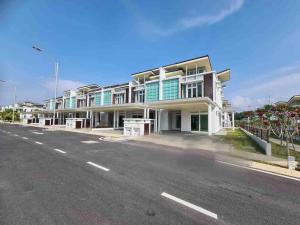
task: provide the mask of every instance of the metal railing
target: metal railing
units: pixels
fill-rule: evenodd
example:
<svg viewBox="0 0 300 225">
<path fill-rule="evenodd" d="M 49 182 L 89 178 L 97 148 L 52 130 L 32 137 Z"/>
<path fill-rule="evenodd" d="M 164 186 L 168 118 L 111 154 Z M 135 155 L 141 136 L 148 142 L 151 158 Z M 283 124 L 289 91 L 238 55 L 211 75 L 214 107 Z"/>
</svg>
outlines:
<svg viewBox="0 0 300 225">
<path fill-rule="evenodd" d="M 261 128 L 249 125 L 244 124 L 240 124 L 240 127 L 246 130 L 252 134 L 263 140 L 264 140 L 269 143 L 270 134 L 270 130 L 265 128 Z"/>
</svg>

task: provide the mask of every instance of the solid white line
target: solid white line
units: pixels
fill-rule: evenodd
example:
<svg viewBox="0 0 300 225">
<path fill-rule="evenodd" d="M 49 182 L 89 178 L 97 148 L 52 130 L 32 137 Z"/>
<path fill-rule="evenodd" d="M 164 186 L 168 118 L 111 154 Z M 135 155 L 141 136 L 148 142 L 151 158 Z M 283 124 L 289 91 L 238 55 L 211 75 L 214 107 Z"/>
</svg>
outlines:
<svg viewBox="0 0 300 225">
<path fill-rule="evenodd" d="M 272 175 L 281 177 L 297 181 L 300 181 L 300 179 L 298 178 L 293 177 L 284 175 L 271 172 L 263 170 L 252 168 L 244 166 L 234 164 L 222 161 L 218 161 L 217 159 L 216 163 L 217 162 L 231 166 L 242 168 L 255 171 L 263 173 Z"/>
<path fill-rule="evenodd" d="M 23 137 L 21 138 L 27 140 L 29 138 L 25 137 Z"/>
<path fill-rule="evenodd" d="M 86 163 L 90 165 L 91 165 L 100 169 L 105 170 L 103 171 L 108 171 L 111 169 L 106 168 L 94 163 L 89 161 L 89 162 Z"/>
<path fill-rule="evenodd" d="M 65 154 L 66 152 L 56 148 L 54 150 L 61 153 Z"/>
<path fill-rule="evenodd" d="M 31 133 L 38 134 L 43 134 L 45 133 L 37 132 L 33 132 Z"/>
<path fill-rule="evenodd" d="M 205 209 L 188 202 L 171 195 L 167 193 L 163 192 L 162 194 L 161 192 L 161 195 L 176 202 L 188 207 L 197 211 L 211 217 L 215 219 L 219 219 L 218 218 L 217 214 L 216 214 Z"/>
<path fill-rule="evenodd" d="M 42 145 L 43 143 L 36 141 L 34 142 L 37 144 Z"/>
</svg>

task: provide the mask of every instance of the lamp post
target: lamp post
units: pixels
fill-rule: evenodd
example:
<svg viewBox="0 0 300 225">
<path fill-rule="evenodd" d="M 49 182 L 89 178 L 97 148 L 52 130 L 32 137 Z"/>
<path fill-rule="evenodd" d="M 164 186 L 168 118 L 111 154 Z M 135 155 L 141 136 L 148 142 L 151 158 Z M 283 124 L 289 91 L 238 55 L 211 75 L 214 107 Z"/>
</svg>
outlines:
<svg viewBox="0 0 300 225">
<path fill-rule="evenodd" d="M 15 111 L 16 97 L 16 87 L 14 84 L 13 88 L 14 86 L 14 98 L 13 109 L 12 122 L 14 122 L 15 118 Z M 0 80 L 0 82 L 6 83 L 6 81 L 2 80 Z"/>
<path fill-rule="evenodd" d="M 55 60 L 54 65 L 54 71 L 55 81 L 54 94 L 54 98 L 53 115 L 53 126 L 55 126 L 55 121 L 56 105 L 57 92 L 58 80 L 58 76 L 59 64 L 55 59 L 54 62 Z M 41 48 L 34 46 L 31 47 L 36 51 L 40 52 L 44 52 L 43 51 Z"/>
</svg>

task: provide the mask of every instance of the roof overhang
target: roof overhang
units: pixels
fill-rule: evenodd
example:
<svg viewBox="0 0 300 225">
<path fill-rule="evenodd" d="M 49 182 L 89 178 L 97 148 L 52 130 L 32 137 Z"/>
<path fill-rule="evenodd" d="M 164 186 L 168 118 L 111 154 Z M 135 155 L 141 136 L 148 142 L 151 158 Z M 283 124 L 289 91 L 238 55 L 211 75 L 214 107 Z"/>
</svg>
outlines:
<svg viewBox="0 0 300 225">
<path fill-rule="evenodd" d="M 294 95 L 293 98 L 292 96 L 288 102 L 288 104 L 291 104 L 295 101 L 299 101 L 300 99 L 300 95 Z"/>
<path fill-rule="evenodd" d="M 196 64 L 199 67 L 204 67 L 208 70 L 206 71 L 212 71 L 212 68 L 210 59 L 208 55 L 204 55 L 206 56 L 203 56 L 191 59 L 178 62 L 171 64 L 166 65 L 161 67 L 165 69 L 169 69 L 186 68 L 188 69 L 195 68 Z M 138 78 L 140 77 L 153 75 L 153 73 L 159 70 L 159 66 L 158 68 L 155 68 L 140 72 L 132 74 L 133 79 L 134 78 Z"/>
<path fill-rule="evenodd" d="M 142 103 L 125 103 L 127 104 L 122 104 L 108 105 L 104 105 L 91 107 L 85 108 L 85 111 L 88 110 L 101 112 L 117 110 L 129 111 L 130 110 L 144 109 L 145 107 L 146 106 Z"/>
<path fill-rule="evenodd" d="M 179 110 L 183 109 L 196 110 L 207 110 L 208 105 L 210 104 L 215 106 L 215 104 L 210 98 L 206 97 L 201 97 L 197 98 L 169 100 L 164 100 L 152 102 L 148 102 L 148 107 L 152 108 L 161 109 L 170 109 Z"/>
<path fill-rule="evenodd" d="M 230 69 L 227 69 L 223 71 L 217 73 L 217 76 L 220 81 L 225 82 L 230 80 Z"/>
</svg>

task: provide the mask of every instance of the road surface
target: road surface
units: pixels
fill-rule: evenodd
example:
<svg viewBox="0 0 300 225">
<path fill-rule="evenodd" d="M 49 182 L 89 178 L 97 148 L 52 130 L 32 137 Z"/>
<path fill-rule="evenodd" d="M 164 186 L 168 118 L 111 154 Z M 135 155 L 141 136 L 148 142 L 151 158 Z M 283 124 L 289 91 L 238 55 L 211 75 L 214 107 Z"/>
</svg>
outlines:
<svg viewBox="0 0 300 225">
<path fill-rule="evenodd" d="M 212 152 L 189 149 L 180 149 L 132 141 L 112 142 L 101 140 L 97 136 L 14 125 L 0 124 L 0 224 L 15 225 L 78 225 L 109 224 L 212 224 L 300 224 L 300 181 L 272 175 L 237 167 L 217 161 Z"/>
</svg>

